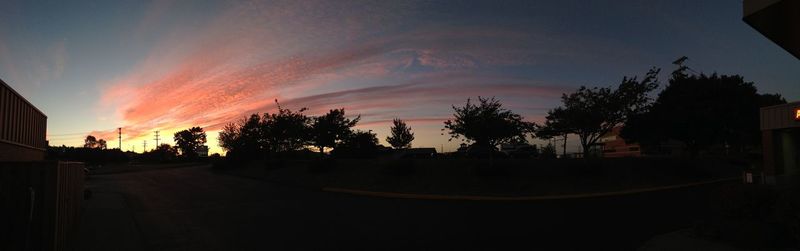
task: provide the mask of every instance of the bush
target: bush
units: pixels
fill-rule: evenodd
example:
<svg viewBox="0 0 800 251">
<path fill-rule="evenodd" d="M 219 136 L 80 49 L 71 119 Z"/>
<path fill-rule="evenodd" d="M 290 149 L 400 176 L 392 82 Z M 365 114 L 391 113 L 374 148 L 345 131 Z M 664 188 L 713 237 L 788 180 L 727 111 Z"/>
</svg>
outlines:
<svg viewBox="0 0 800 251">
<path fill-rule="evenodd" d="M 82 148 L 84 147 L 68 147 L 64 146 L 58 147 L 53 147 L 51 146 L 47 148 L 46 155 L 46 159 L 50 160 L 69 161 L 84 162 L 90 166 L 101 165 L 113 163 L 124 163 L 129 161 L 128 155 L 118 149 Z"/>
</svg>

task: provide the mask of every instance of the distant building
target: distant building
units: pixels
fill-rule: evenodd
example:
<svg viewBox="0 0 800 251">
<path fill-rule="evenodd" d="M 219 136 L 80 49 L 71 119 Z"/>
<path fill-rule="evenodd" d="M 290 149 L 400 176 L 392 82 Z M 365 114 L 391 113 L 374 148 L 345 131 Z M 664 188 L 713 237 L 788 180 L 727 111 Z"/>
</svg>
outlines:
<svg viewBox="0 0 800 251">
<path fill-rule="evenodd" d="M 47 119 L 46 115 L 39 110 L 4 82 L 0 79 L 0 161 L 35 161 L 44 159 L 45 151 L 47 146 L 46 135 L 46 123 Z"/>
<path fill-rule="evenodd" d="M 612 129 L 612 131 L 602 136 L 595 145 L 592 145 L 590 149 L 592 155 L 606 157 L 630 157 L 653 156 L 681 156 L 685 154 L 685 145 L 679 141 L 670 139 L 664 140 L 657 144 L 641 146 L 640 144 L 628 142 L 623 138 L 621 136 L 621 131 L 624 126 L 617 126 Z M 575 157 L 582 157 L 582 154 L 579 154 Z"/>
<path fill-rule="evenodd" d="M 617 126 L 612 129 L 612 131 L 602 136 L 599 140 L 601 147 L 602 157 L 638 157 L 642 155 L 639 144 L 627 143 L 620 135 L 623 126 Z"/>
</svg>

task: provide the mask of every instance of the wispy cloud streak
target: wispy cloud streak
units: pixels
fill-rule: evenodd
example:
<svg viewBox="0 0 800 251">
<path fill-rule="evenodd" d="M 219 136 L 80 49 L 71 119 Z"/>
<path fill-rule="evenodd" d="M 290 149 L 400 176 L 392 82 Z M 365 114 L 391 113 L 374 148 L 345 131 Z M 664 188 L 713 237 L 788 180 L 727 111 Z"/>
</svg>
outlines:
<svg viewBox="0 0 800 251">
<path fill-rule="evenodd" d="M 101 109 L 112 109 L 123 123 L 129 139 L 141 138 L 155 129 L 173 129 L 199 125 L 212 131 L 247 114 L 268 112 L 275 109 L 274 99 L 279 99 L 282 105 L 293 108 L 308 107 L 310 114 L 320 114 L 332 108 L 346 108 L 349 114 L 361 114 L 365 125 L 383 123 L 396 115 L 414 121 L 440 121 L 450 113 L 450 106 L 479 95 L 529 99 L 554 100 L 567 89 L 520 74 L 500 74 L 485 70 L 500 67 L 536 64 L 539 56 L 548 57 L 547 49 L 531 48 L 530 43 L 557 47 L 550 37 L 543 40 L 524 32 L 488 26 L 449 26 L 436 25 L 424 28 L 408 29 L 396 22 L 401 17 L 385 16 L 372 12 L 349 13 L 346 18 L 321 14 L 328 2 L 319 6 L 301 1 L 271 6 L 255 3 L 234 7 L 191 35 L 178 31 L 164 40 L 135 68 L 125 75 L 109 81 L 99 103 Z M 415 15 L 413 7 L 403 6 L 408 15 Z M 336 12 L 346 12 L 348 6 L 336 6 Z"/>
</svg>

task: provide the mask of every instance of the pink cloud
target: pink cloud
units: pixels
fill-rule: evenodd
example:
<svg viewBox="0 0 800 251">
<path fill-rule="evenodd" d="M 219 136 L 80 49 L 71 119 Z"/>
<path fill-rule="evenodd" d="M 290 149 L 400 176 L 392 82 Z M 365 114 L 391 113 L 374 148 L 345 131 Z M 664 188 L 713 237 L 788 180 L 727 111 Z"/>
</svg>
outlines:
<svg viewBox="0 0 800 251">
<path fill-rule="evenodd" d="M 127 74 L 116 78 L 104 85 L 99 105 L 104 109 L 113 109 L 123 124 L 126 138 L 138 138 L 149 134 L 154 128 L 169 129 L 197 126 L 216 131 L 225 124 L 252 113 L 275 111 L 274 99 L 279 99 L 282 105 L 295 109 L 308 106 L 310 114 L 321 114 L 332 108 L 346 108 L 350 115 L 364 114 L 363 125 L 381 124 L 400 114 L 410 121 L 431 123 L 449 115 L 450 105 L 464 102 L 466 98 L 480 95 L 555 100 L 566 89 L 520 77 L 492 75 L 478 71 L 483 65 L 524 63 L 531 59 L 519 48 L 531 37 L 520 32 L 486 27 L 446 28 L 436 27 L 383 36 L 368 36 L 367 30 L 380 29 L 394 18 L 370 14 L 354 15 L 344 21 L 311 11 L 323 7 L 299 1 L 284 8 L 270 9 L 255 3 L 234 8 L 211 20 L 206 27 L 190 32 L 177 32 L 169 35 Z M 160 15 L 157 8 L 141 22 L 145 26 Z M 104 138 L 115 138 L 116 131 L 93 132 Z M 415 61 L 433 69 L 421 71 L 409 64 Z M 497 41 L 493 47 L 482 46 L 486 41 Z M 469 41 L 455 44 L 448 41 Z"/>
</svg>

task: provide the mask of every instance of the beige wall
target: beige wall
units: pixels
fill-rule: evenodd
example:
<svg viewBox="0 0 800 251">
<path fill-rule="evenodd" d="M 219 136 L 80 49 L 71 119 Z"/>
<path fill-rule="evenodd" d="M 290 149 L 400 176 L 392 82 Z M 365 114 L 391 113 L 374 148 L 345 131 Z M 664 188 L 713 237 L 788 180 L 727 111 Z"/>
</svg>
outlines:
<svg viewBox="0 0 800 251">
<path fill-rule="evenodd" d="M 786 104 L 761 108 L 760 113 L 760 126 L 761 130 L 767 130 L 791 128 L 800 128 L 800 121 L 795 120 L 795 109 L 800 108 L 800 101 Z"/>
</svg>

